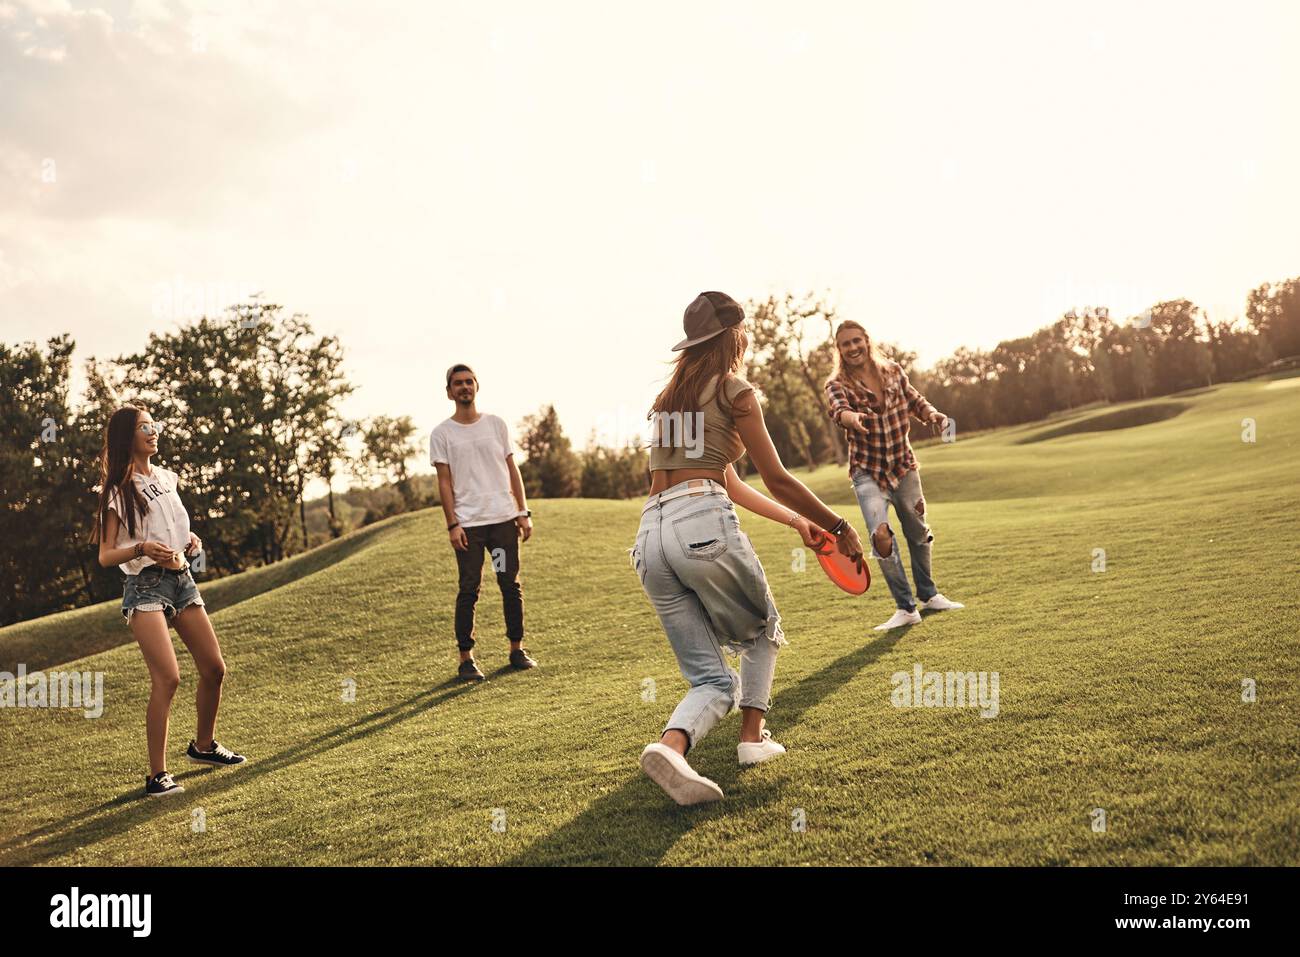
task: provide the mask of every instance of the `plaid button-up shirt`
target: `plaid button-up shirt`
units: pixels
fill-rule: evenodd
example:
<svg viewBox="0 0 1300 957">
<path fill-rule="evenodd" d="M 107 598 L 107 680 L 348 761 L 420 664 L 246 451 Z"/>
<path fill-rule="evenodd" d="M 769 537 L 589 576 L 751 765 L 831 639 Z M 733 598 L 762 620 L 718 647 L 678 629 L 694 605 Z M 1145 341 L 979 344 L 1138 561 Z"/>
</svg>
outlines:
<svg viewBox="0 0 1300 957">
<path fill-rule="evenodd" d="M 834 422 L 843 411 L 862 412 L 866 435 L 852 428 L 844 428 L 847 437 L 850 475 L 862 470 L 871 475 L 883 491 L 893 491 L 907 472 L 918 467 L 909 439 L 909 414 L 926 423 L 937 411 L 912 385 L 898 363 L 891 362 L 880 370 L 884 395 L 878 400 L 874 393 L 863 385 L 837 378 L 826 383 L 825 390 L 830 405 L 829 414 Z"/>
</svg>

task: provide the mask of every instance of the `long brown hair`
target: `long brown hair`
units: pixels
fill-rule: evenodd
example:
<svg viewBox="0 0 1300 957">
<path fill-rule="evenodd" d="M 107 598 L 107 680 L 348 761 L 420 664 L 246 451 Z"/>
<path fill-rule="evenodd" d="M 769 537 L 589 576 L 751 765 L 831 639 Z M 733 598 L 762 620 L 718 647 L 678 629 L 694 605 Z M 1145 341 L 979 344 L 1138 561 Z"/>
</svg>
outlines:
<svg viewBox="0 0 1300 957">
<path fill-rule="evenodd" d="M 143 409 L 125 404 L 113 413 L 105 429 L 104 443 L 99 456 L 100 476 L 99 500 L 92 540 L 98 542 L 106 525 L 110 498 L 114 489 L 119 492 L 120 508 L 126 513 L 118 517 L 125 522 L 129 535 L 134 538 L 137 515 L 142 517 L 148 505 L 133 481 L 132 468 L 132 453 L 139 416 Z"/>
<path fill-rule="evenodd" d="M 668 382 L 656 398 L 647 417 L 648 421 L 661 412 L 693 412 L 701 410 L 703 389 L 712 377 L 717 376 L 716 394 L 719 406 L 727 414 L 734 414 L 723 388 L 723 380 L 727 375 L 736 373 L 741 367 L 748 344 L 748 338 L 741 322 L 710 339 L 683 350 L 674 361 L 674 369 Z"/>
<path fill-rule="evenodd" d="M 863 326 L 854 320 L 844 320 L 835 328 L 832 344 L 834 348 L 833 370 L 826 382 L 836 381 L 861 384 L 845 369 L 842 354 L 838 344 L 838 336 L 846 329 L 855 329 L 861 332 L 866 340 L 868 352 L 868 361 L 874 364 L 878 377 L 883 381 L 884 370 L 888 368 L 891 361 L 879 348 Z"/>
</svg>

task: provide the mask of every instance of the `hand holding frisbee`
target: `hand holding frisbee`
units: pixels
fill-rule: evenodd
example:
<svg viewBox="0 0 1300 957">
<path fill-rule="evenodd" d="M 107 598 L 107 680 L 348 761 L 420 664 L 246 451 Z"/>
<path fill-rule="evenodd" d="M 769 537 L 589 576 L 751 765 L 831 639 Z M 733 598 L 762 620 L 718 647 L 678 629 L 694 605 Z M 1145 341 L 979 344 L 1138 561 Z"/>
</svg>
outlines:
<svg viewBox="0 0 1300 957">
<path fill-rule="evenodd" d="M 802 517 L 796 526 L 805 544 L 817 555 L 819 563 L 830 580 L 839 587 L 850 594 L 859 595 L 865 593 L 870 585 L 870 574 L 860 552 L 854 556 L 847 555 L 840 549 L 838 541 L 826 531 Z"/>
<path fill-rule="evenodd" d="M 813 549 L 823 570 L 831 581 L 847 593 L 855 595 L 863 594 L 870 588 L 870 574 L 861 553 L 851 557 L 841 551 L 835 538 L 826 533 L 821 542 Z"/>
</svg>

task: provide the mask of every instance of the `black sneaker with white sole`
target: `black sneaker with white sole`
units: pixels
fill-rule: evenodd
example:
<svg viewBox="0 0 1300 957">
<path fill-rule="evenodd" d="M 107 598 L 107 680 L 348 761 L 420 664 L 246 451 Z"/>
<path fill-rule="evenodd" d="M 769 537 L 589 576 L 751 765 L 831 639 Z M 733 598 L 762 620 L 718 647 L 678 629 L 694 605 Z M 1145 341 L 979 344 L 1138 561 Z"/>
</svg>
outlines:
<svg viewBox="0 0 1300 957">
<path fill-rule="evenodd" d="M 162 797 L 182 793 L 185 789 L 175 782 L 170 773 L 166 771 L 162 771 L 152 777 L 146 777 L 145 794 L 150 797 Z"/>
<path fill-rule="evenodd" d="M 214 740 L 212 749 L 208 751 L 198 751 L 195 740 L 191 740 L 186 753 L 189 762 L 221 767 L 229 767 L 236 766 L 245 762 L 245 756 L 234 753 Z"/>
</svg>

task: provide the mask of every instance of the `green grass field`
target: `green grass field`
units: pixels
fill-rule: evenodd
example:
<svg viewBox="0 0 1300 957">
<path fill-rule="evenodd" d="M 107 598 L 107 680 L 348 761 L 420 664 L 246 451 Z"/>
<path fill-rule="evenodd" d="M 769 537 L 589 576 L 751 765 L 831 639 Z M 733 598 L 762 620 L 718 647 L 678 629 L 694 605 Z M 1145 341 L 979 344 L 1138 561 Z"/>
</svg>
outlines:
<svg viewBox="0 0 1300 957">
<path fill-rule="evenodd" d="M 106 672 L 106 713 L 94 721 L 67 710 L 0 709 L 0 864 L 1196 864 L 1298 864 L 1300 852 L 1300 377 L 1235 384 L 1159 401 L 1187 406 L 1169 419 L 1143 412 L 1088 428 L 1109 407 L 920 449 L 941 590 L 969 606 L 887 635 L 871 631 L 893 608 L 880 576 L 861 599 L 834 591 L 813 562 L 795 572 L 793 532 L 744 513 L 740 516 L 763 560 L 790 644 L 779 660 L 769 725 L 790 754 L 742 772 L 734 764 L 738 716 L 730 716 L 691 754 L 694 764 L 724 787 L 725 801 L 682 810 L 639 773 L 637 759 L 685 689 L 665 638 L 627 560 L 641 503 L 561 499 L 535 503 L 536 537 L 523 548 L 529 643 L 542 668 L 508 673 L 499 601 L 489 575 L 479 607 L 479 655 L 490 682 L 456 687 L 451 613 L 456 567 L 438 514 L 426 511 L 387 521 L 295 561 L 204 586 L 229 668 L 218 738 L 251 758 L 237 771 L 194 770 L 180 756 L 193 730 L 193 667 L 178 641 L 182 673 L 169 746 L 185 795 L 159 802 L 141 799 L 147 671 L 112 603 L 0 630 L 0 660 Z M 989 720 L 970 709 L 892 707 L 892 673 L 924 669 L 999 672 L 1000 714 Z M 802 477 L 862 528 L 845 473 L 832 466 Z M 1257 442 L 1242 442 L 1244 417 L 1257 421 Z M 1256 681 L 1257 701 L 1243 702 L 1243 678 Z M 1105 809 L 1106 831 L 1092 829 L 1092 809 Z M 342 701 L 344 680 L 356 680 L 356 702 Z M 654 679 L 658 700 L 643 701 L 645 678 Z M 1106 550 L 1106 571 L 1091 570 L 1097 548 Z M 207 830 L 191 827 L 201 808 Z"/>
</svg>

